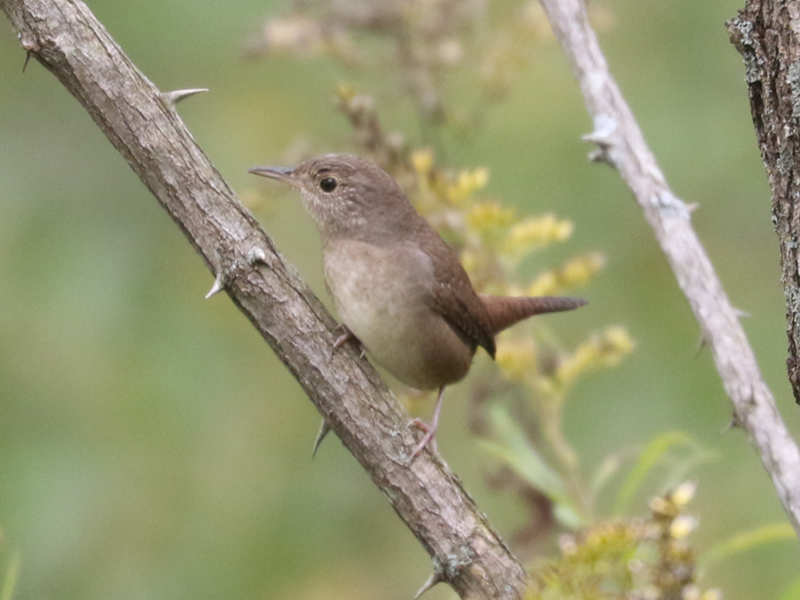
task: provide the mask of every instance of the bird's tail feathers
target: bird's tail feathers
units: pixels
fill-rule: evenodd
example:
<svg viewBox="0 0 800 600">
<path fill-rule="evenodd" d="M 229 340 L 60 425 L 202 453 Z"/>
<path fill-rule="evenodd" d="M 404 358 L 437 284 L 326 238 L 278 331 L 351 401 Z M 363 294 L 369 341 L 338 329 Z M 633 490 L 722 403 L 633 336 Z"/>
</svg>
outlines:
<svg viewBox="0 0 800 600">
<path fill-rule="evenodd" d="M 524 319 L 539 314 L 572 310 L 587 304 L 586 300 L 570 297 L 520 297 L 481 295 L 483 301 L 489 314 L 493 334 L 496 334 Z"/>
</svg>

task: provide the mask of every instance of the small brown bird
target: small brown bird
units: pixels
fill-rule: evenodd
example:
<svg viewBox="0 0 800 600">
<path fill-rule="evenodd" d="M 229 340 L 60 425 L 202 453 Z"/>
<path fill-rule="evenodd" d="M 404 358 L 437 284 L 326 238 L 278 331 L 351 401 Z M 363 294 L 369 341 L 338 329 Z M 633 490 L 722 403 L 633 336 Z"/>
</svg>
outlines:
<svg viewBox="0 0 800 600">
<path fill-rule="evenodd" d="M 495 334 L 519 321 L 536 314 L 570 310 L 586 304 L 582 299 L 562 297 L 513 297 L 478 295 L 454 252 L 415 209 L 393 177 L 371 162 L 349 154 L 326 154 L 304 161 L 294 168 L 266 166 L 253 168 L 249 172 L 281 181 L 299 190 L 305 207 L 315 221 L 323 243 L 324 277 L 346 331 L 334 344 L 334 348 L 355 337 L 377 362 L 404 384 L 423 390 L 438 389 L 438 397 L 430 426 L 416 418 L 412 423 L 426 432 L 411 454 L 412 461 L 430 441 L 434 447 L 444 388 L 466 376 L 478 345 L 495 358 Z"/>
</svg>

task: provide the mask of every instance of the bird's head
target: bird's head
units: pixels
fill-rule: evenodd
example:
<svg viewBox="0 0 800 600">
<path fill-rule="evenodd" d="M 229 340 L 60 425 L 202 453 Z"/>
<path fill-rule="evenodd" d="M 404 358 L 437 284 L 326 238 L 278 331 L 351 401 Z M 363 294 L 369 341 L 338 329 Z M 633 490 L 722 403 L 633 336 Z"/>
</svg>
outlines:
<svg viewBox="0 0 800 600">
<path fill-rule="evenodd" d="M 326 154 L 303 161 L 295 167 L 258 166 L 248 172 L 284 182 L 300 192 L 305 208 L 314 220 L 323 237 L 340 236 L 358 237 L 365 232 L 395 225 L 412 209 L 404 193 L 392 177 L 373 162 L 348 154 Z"/>
</svg>

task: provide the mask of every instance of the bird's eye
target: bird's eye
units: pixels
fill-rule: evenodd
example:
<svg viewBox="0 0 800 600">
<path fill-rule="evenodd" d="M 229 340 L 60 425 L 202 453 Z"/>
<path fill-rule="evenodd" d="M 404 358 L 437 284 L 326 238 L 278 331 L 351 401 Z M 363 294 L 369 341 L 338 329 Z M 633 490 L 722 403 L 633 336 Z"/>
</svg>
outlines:
<svg viewBox="0 0 800 600">
<path fill-rule="evenodd" d="M 329 193 L 333 191 L 337 186 L 337 181 L 332 177 L 326 177 L 321 180 L 319 184 L 321 189 L 325 192 Z"/>
</svg>

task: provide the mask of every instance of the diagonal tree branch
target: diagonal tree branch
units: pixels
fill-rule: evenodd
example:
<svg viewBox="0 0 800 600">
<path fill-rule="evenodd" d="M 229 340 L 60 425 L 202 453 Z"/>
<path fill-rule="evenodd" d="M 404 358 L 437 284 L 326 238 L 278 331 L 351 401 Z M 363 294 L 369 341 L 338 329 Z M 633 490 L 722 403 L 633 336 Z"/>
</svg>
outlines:
<svg viewBox="0 0 800 600">
<path fill-rule="evenodd" d="M 401 410 L 372 367 L 348 348 L 332 355 L 334 321 L 294 270 L 287 265 L 251 214 L 240 203 L 189 133 L 174 109 L 174 102 L 192 90 L 163 94 L 132 63 L 82 1 L 76 0 L 0 0 L 0 6 L 18 33 L 21 46 L 53 73 L 85 108 L 178 225 L 216 276 L 213 291 L 224 288 L 301 384 L 314 404 L 432 557 L 435 573 L 429 582 L 448 581 L 462 598 L 520 599 L 526 584 L 526 573 L 446 465 L 426 451 L 409 467 L 408 459 L 416 441 Z"/>
<path fill-rule="evenodd" d="M 586 106 L 594 122 L 594 132 L 584 138 L 598 146 L 591 158 L 604 161 L 617 169 L 641 208 L 671 266 L 680 287 L 689 302 L 709 346 L 726 392 L 733 403 L 734 421 L 748 432 L 773 483 L 786 512 L 796 531 L 800 536 L 800 453 L 779 414 L 772 395 L 763 379 L 736 312 L 730 303 L 707 255 L 691 225 L 691 210 L 670 189 L 631 112 L 610 72 L 593 30 L 588 20 L 583 0 L 540 0 L 578 79 Z"/>
</svg>

